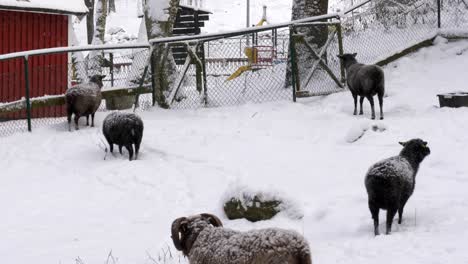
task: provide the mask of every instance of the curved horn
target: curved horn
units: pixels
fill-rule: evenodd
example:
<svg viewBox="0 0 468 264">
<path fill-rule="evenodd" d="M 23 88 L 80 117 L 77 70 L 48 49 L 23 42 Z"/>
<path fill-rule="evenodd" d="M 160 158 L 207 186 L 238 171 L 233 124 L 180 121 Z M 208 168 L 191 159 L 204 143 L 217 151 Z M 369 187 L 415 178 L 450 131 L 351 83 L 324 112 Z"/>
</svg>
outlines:
<svg viewBox="0 0 468 264">
<path fill-rule="evenodd" d="M 220 219 L 216 216 L 212 214 L 204 213 L 200 215 L 204 218 L 207 218 L 212 225 L 216 227 L 222 227 L 223 225 Z"/>
<path fill-rule="evenodd" d="M 176 249 L 180 251 L 183 250 L 181 243 L 181 240 L 179 235 L 180 231 L 180 227 L 182 223 L 182 221 L 186 221 L 188 219 L 185 217 L 180 217 L 182 218 L 177 218 L 177 219 L 173 221 L 171 228 L 171 237 L 176 248 Z"/>
</svg>

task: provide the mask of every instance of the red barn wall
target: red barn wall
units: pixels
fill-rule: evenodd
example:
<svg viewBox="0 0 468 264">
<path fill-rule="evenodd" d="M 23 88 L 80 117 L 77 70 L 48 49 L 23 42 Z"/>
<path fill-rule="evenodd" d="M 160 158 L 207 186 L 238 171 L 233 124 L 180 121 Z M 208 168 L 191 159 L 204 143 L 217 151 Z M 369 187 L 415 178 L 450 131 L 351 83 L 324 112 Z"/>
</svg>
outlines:
<svg viewBox="0 0 468 264">
<path fill-rule="evenodd" d="M 37 49 L 68 46 L 68 15 L 62 15 L 9 11 L 0 10 L 0 54 L 5 54 L 15 52 Z M 60 54 L 33 56 L 29 58 L 30 93 L 31 97 L 38 97 L 46 95 L 53 95 L 62 94 L 66 91 L 68 83 L 68 54 Z M 10 102 L 18 100 L 25 96 L 25 87 L 23 59 L 13 59 L 15 60 L 0 61 L 0 103 Z M 33 117 L 52 117 L 63 116 L 65 112 L 63 106 L 59 107 L 48 107 L 33 110 Z M 5 116 L 0 116 L 0 120 L 2 119 L 25 118 L 25 111 L 16 114 Z"/>
</svg>

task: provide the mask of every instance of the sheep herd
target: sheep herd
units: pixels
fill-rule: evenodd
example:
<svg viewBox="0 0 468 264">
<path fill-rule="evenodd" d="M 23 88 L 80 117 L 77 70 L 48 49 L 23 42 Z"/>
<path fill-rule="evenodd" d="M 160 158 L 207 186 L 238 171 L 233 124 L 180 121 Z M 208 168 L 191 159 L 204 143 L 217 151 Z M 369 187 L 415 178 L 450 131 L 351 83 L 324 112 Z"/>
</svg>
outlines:
<svg viewBox="0 0 468 264">
<path fill-rule="evenodd" d="M 294 231 L 272 228 L 239 232 L 224 227 L 220 219 L 214 215 L 205 213 L 197 215 L 179 218 L 173 221 L 171 229 L 171 235 L 175 248 L 183 253 L 192 264 L 223 264 L 227 263 L 240 264 L 308 264 L 312 263 L 309 245 L 303 236 Z M 368 196 L 368 205 L 374 224 L 374 234 L 379 236 L 379 209 L 386 210 L 386 234 L 390 234 L 394 217 L 398 212 L 398 223 L 401 224 L 404 207 L 415 188 L 415 178 L 421 163 L 430 152 L 427 142 L 420 139 L 413 139 L 406 142 L 399 142 L 403 147 L 399 155 L 385 159 L 371 166 L 365 177 L 365 186 Z M 357 97 L 360 96 L 360 110 L 359 114 L 363 114 L 362 104 L 365 97 L 371 103 L 372 119 L 375 119 L 373 96 L 377 95 L 380 107 L 380 119 L 383 119 L 384 74 L 381 68 L 375 65 L 368 65 L 360 64 L 355 60 L 356 54 L 344 54 L 339 57 L 346 69 L 348 86 L 354 99 L 354 115 L 357 115 Z M 143 123 L 141 118 L 131 113 L 115 112 L 110 114 L 104 119 L 102 131 L 109 145 L 112 153 L 114 144 L 118 145 L 120 154 L 124 146 L 127 150 L 131 161 L 134 155 L 137 160 L 143 133 Z M 75 86 L 69 89 L 66 94 L 66 100 L 68 123 L 71 131 L 71 117 L 74 113 L 75 128 L 78 129 L 78 119 L 82 116 L 86 116 L 88 126 L 90 114 L 92 119 L 90 126 L 94 126 L 94 115 L 100 104 L 102 97 L 101 92 L 103 76 L 97 75 L 90 78 L 88 83 Z"/>
<path fill-rule="evenodd" d="M 113 112 L 104 119 L 102 131 L 109 145 L 110 151 L 112 154 L 114 144 L 118 145 L 120 154 L 122 154 L 122 148 L 125 147 L 129 154 L 129 160 L 131 161 L 135 152 L 135 159 L 137 159 L 141 142 L 142 141 L 144 125 L 140 117 L 132 113 L 117 112 Z M 89 83 L 80 84 L 70 88 L 66 91 L 65 98 L 66 105 L 68 126 L 71 132 L 71 118 L 74 114 L 75 129 L 79 130 L 78 121 L 80 117 L 85 116 L 87 120 L 86 125 L 89 125 L 89 115 L 92 116 L 91 126 L 94 127 L 94 116 L 101 103 L 102 99 L 101 89 L 103 86 L 102 80 L 106 77 L 102 75 L 95 75 L 90 78 Z"/>
</svg>

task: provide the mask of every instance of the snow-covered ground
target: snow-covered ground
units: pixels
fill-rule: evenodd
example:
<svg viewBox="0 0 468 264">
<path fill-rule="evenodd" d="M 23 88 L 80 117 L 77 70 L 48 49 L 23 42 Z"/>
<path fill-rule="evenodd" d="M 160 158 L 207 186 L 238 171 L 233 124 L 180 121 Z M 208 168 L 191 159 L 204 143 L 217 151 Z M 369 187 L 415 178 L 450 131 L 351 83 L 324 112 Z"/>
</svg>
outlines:
<svg viewBox="0 0 468 264">
<path fill-rule="evenodd" d="M 161 250 L 168 247 L 175 253 L 170 238 L 170 223 L 179 216 L 208 212 L 219 215 L 227 227 L 242 230 L 272 226 L 294 229 L 305 235 L 311 245 L 314 263 L 467 263 L 468 223 L 468 167 L 465 162 L 468 145 L 468 109 L 439 108 L 436 93 L 466 91 L 466 82 L 463 77 L 468 66 L 468 41 L 448 43 L 439 40 L 437 46 L 424 49 L 385 68 L 388 95 L 385 99 L 385 121 L 369 121 L 369 106 L 365 105 L 365 116 L 352 116 L 352 98 L 347 92 L 312 98 L 296 103 L 286 101 L 261 104 L 250 104 L 238 107 L 195 110 L 154 110 L 141 113 L 145 127 L 140 159 L 132 162 L 119 155 L 104 157 L 102 138 L 99 127 L 105 114 L 99 113 L 96 127 L 68 133 L 64 123 L 38 129 L 30 134 L 17 134 L 1 139 L 0 158 L 0 208 L 2 212 L 0 250 L 3 263 L 81 263 L 105 263 L 110 251 L 119 263 L 156 263 L 150 259 L 169 255 Z M 376 161 L 398 153 L 400 149 L 398 141 L 419 137 L 429 142 L 432 153 L 423 163 L 417 177 L 416 191 L 407 205 L 402 226 L 395 224 L 393 235 L 374 237 L 363 180 L 367 168 Z M 300 222 L 281 216 L 253 224 L 242 220 L 228 221 L 222 213 L 220 202 L 225 192 L 237 184 L 280 192 L 295 200 L 305 214 Z M 351 136 L 373 124 L 378 124 L 385 131 L 375 132 L 370 129 L 356 142 L 348 143 Z M 186 263 L 176 257 L 171 263 Z"/>
</svg>

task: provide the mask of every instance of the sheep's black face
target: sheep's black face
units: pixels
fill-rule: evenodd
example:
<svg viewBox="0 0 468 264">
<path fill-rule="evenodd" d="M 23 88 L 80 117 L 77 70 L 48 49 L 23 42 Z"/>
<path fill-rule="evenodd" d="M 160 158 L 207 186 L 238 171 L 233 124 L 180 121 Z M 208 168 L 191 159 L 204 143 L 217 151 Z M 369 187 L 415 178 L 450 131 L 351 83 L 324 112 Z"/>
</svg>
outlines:
<svg viewBox="0 0 468 264">
<path fill-rule="evenodd" d="M 216 216 L 212 214 L 207 213 L 204 213 L 190 217 L 181 217 L 174 220 L 171 226 L 171 237 L 176 248 L 176 249 L 181 251 L 187 256 L 190 252 L 193 245 L 201 232 L 206 228 L 210 226 L 219 227 L 223 227 L 221 220 Z"/>
<path fill-rule="evenodd" d="M 349 54 L 351 53 L 347 53 L 342 55 L 337 55 L 337 56 L 340 60 L 345 66 L 346 67 L 357 62 L 356 58 L 357 54 L 358 53 Z"/>
<path fill-rule="evenodd" d="M 90 82 L 96 83 L 101 89 L 103 86 L 103 82 L 102 82 L 105 77 L 105 75 L 94 75 L 90 78 Z"/>
<path fill-rule="evenodd" d="M 401 145 L 404 146 L 402 153 L 410 154 L 410 155 L 415 157 L 419 163 L 420 162 L 424 159 L 424 158 L 430 154 L 430 149 L 428 146 L 428 142 L 425 141 L 421 139 L 413 139 L 407 142 L 400 142 Z"/>
</svg>

